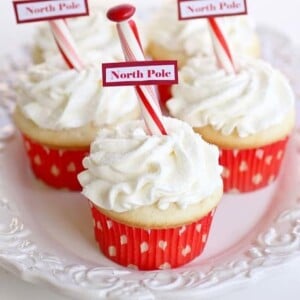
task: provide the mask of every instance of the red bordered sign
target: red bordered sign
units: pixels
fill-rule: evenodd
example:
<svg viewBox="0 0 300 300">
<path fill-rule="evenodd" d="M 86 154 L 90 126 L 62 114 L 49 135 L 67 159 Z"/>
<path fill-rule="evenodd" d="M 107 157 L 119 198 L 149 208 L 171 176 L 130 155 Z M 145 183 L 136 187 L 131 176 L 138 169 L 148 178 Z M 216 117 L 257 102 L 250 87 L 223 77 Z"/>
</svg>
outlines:
<svg viewBox="0 0 300 300">
<path fill-rule="evenodd" d="M 201 18 L 229 16 L 247 14 L 247 5 L 246 0 L 178 0 L 178 16 L 179 20 L 183 20 Z"/>
<path fill-rule="evenodd" d="M 89 15 L 88 0 L 28 0 L 24 1 L 14 1 L 13 4 L 17 23 L 25 23 L 34 22 L 64 18 L 83 16 Z"/>
<path fill-rule="evenodd" d="M 132 86 L 143 85 L 155 85 L 174 84 L 178 84 L 178 74 L 177 61 L 140 61 L 136 62 L 108 63 L 102 64 L 102 70 L 103 86 L 127 86 L 134 85 Z"/>
</svg>

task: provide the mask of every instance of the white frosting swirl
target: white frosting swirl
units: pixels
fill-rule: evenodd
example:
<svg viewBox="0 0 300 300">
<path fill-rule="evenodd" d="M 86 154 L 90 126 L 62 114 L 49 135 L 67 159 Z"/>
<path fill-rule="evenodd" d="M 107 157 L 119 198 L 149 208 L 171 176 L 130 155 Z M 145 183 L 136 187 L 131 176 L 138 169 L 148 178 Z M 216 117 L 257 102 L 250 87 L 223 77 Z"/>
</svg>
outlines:
<svg viewBox="0 0 300 300">
<path fill-rule="evenodd" d="M 228 76 L 223 69 L 218 68 L 216 62 L 211 58 L 198 58 L 190 59 L 187 64 L 180 72 L 180 84 L 172 88 L 173 97 L 166 103 L 171 115 L 187 122 L 194 127 L 199 127 L 210 125 L 215 129 L 222 132 L 223 135 L 229 135 L 236 131 L 240 137 L 246 137 L 252 135 L 277 124 L 280 124 L 287 115 L 293 109 L 294 103 L 294 94 L 286 78 L 278 71 L 274 69 L 267 63 L 263 61 L 244 57 L 237 57 L 237 62 L 239 66 L 239 73 Z"/>
<path fill-rule="evenodd" d="M 157 16 L 153 20 L 148 31 L 149 37 L 149 41 L 158 44 L 171 51 L 178 51 L 183 53 L 188 57 L 192 57 L 200 54 L 205 56 L 213 54 L 212 40 L 209 31 L 208 23 L 206 19 L 197 19 L 185 21 L 179 21 L 178 19 L 177 6 L 176 1 L 172 0 L 163 5 Z M 258 39 L 255 30 L 255 26 L 248 16 L 235 16 L 233 17 L 219 18 L 218 23 L 224 32 L 233 51 L 250 54 L 248 50 L 252 48 L 252 43 Z"/>
<path fill-rule="evenodd" d="M 33 66 L 29 70 L 24 76 L 19 83 L 18 90 L 18 104 L 24 115 L 41 128 L 55 130 L 77 128 L 93 122 L 96 126 L 109 125 L 113 125 L 119 122 L 138 118 L 140 114 L 139 104 L 133 87 L 120 87 L 108 88 L 102 87 L 101 80 L 101 70 L 100 65 L 90 66 L 79 72 L 73 69 L 68 69 L 64 66 L 58 66 L 57 60 L 51 62 Z"/>
<path fill-rule="evenodd" d="M 86 63 L 100 63 L 124 60 L 124 57 L 121 46 L 116 28 L 116 24 L 108 20 L 106 16 L 107 8 L 113 6 L 117 1 L 109 1 L 97 0 L 90 8 L 90 15 L 86 16 L 67 19 L 67 23 L 75 42 L 81 57 Z M 43 60 L 47 60 L 54 56 L 61 57 L 48 24 L 44 26 L 39 27 L 35 37 L 35 47 L 38 49 Z M 146 46 L 146 42 L 144 36 L 140 36 L 143 40 L 143 46 Z"/>
<path fill-rule="evenodd" d="M 167 209 L 171 203 L 176 203 L 181 209 L 193 204 L 198 203 L 206 197 L 211 195 L 223 185 L 220 175 L 222 169 L 218 163 L 218 148 L 202 140 L 200 136 L 195 133 L 189 125 L 179 120 L 164 117 L 164 122 L 167 128 L 169 136 L 147 135 L 143 121 L 134 121 L 121 124 L 115 128 L 102 129 L 91 146 L 91 154 L 83 160 L 83 164 L 86 169 L 78 177 L 83 189 L 83 194 L 95 204 L 100 207 L 117 212 L 129 211 L 144 206 L 155 205 L 162 210 Z"/>
</svg>

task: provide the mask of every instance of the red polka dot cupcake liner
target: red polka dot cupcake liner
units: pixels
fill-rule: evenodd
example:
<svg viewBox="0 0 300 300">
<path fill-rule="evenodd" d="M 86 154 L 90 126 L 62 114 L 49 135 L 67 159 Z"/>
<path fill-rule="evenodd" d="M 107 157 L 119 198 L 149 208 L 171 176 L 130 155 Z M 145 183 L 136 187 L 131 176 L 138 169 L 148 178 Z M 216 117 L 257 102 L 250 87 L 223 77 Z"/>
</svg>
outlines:
<svg viewBox="0 0 300 300">
<path fill-rule="evenodd" d="M 233 150 L 235 149 L 224 149 L 220 150 L 220 157 L 219 162 L 224 167 L 222 175 L 224 187 L 224 192 L 233 193 L 242 193 L 254 191 L 267 186 L 273 182 L 274 182 L 278 175 L 284 155 L 289 136 L 284 139 L 279 141 L 262 147 L 251 149 Z"/>
<path fill-rule="evenodd" d="M 148 270 L 176 268 L 189 262 L 201 254 L 206 244 L 215 209 L 198 221 L 191 224 L 173 228 L 163 229 L 146 229 L 134 227 L 117 222 L 107 217 L 101 212 L 91 203 L 92 213 L 94 221 L 94 229 L 95 237 L 100 249 L 105 256 L 111 260 L 123 266 L 133 268 L 139 270 Z"/>
<path fill-rule="evenodd" d="M 78 191 L 83 190 L 76 176 L 83 170 L 82 162 L 83 158 L 89 154 L 89 148 L 83 149 L 61 149 L 51 148 L 34 141 L 23 134 L 23 138 L 26 151 L 29 158 L 30 165 L 34 175 L 48 185 L 57 189 L 64 188 L 71 190 Z"/>
</svg>

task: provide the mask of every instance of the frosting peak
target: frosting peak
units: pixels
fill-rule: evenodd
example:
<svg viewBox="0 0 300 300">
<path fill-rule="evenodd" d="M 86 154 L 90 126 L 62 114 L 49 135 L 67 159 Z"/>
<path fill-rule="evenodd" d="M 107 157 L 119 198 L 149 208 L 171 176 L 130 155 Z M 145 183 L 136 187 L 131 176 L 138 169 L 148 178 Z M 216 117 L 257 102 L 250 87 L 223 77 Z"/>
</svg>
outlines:
<svg viewBox="0 0 300 300">
<path fill-rule="evenodd" d="M 172 116 L 176 117 L 187 122 L 194 127 L 199 127 L 210 125 L 217 131 L 221 131 L 223 135 L 229 135 L 236 131 L 240 137 L 245 137 L 257 133 L 281 122 L 293 108 L 294 102 L 294 94 L 286 78 L 278 71 L 274 69 L 267 63 L 262 61 L 244 57 L 237 57 L 237 62 L 239 66 L 239 72 L 236 74 L 228 75 L 224 70 L 219 68 L 213 58 L 202 58 L 198 57 L 190 60 L 187 64 L 180 72 L 180 84 L 172 88 L 173 97 L 167 102 L 167 106 Z"/>
<path fill-rule="evenodd" d="M 79 72 L 73 69 L 68 69 L 64 66 L 60 66 L 54 61 L 42 64 L 33 66 L 19 83 L 19 94 L 18 104 L 24 115 L 41 128 L 56 130 L 76 128 L 86 125 L 92 122 L 97 126 L 110 125 L 130 119 L 135 119 L 139 117 L 139 106 L 133 87 L 127 87 L 105 88 L 101 86 L 101 70 L 100 66 L 89 66 Z"/>
</svg>

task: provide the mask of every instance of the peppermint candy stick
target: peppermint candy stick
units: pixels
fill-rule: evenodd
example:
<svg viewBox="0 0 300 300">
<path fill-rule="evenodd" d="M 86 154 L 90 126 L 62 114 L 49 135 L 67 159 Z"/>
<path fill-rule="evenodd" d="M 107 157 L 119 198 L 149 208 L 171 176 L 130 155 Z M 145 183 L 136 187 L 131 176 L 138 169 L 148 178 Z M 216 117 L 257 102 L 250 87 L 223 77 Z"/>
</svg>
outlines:
<svg viewBox="0 0 300 300">
<path fill-rule="evenodd" d="M 115 6 L 108 11 L 107 15 L 108 19 L 117 23 L 117 28 L 123 51 L 126 61 L 144 61 L 145 59 L 144 54 L 135 22 L 129 19 L 135 14 L 135 7 L 130 5 L 125 4 L 123 5 Z M 156 92 L 152 86 L 135 86 L 136 90 L 141 106 L 143 117 L 147 127 L 151 134 L 159 134 L 166 135 L 167 133 L 163 124 L 161 111 L 158 104 Z"/>
<path fill-rule="evenodd" d="M 223 68 L 228 74 L 236 73 L 236 67 L 228 44 L 226 40 L 222 31 L 216 21 L 215 18 L 210 17 L 209 19 L 208 17 L 209 26 L 213 44 L 215 53 L 218 63 L 222 69 Z"/>
<path fill-rule="evenodd" d="M 78 52 L 74 41 L 67 26 L 66 21 L 62 19 L 58 19 L 60 20 L 53 20 L 49 21 L 50 26 L 55 40 L 59 50 L 64 60 L 70 69 L 75 69 L 78 71 L 82 70 L 84 67 L 83 61 L 81 59 Z"/>
<path fill-rule="evenodd" d="M 124 23 L 122 18 L 120 21 L 114 21 L 117 22 L 117 28 L 118 34 L 120 38 L 122 48 L 126 61 L 142 61 L 146 60 L 140 39 L 138 31 L 136 24 L 133 20 L 130 20 L 130 18 L 135 12 L 135 7 L 130 5 L 121 5 L 116 8 L 112 10 L 117 9 L 116 13 L 118 18 L 118 14 L 125 14 Z M 143 89 L 147 89 L 152 96 L 156 104 L 159 106 L 158 96 L 157 91 L 153 86 L 144 86 Z"/>
</svg>

